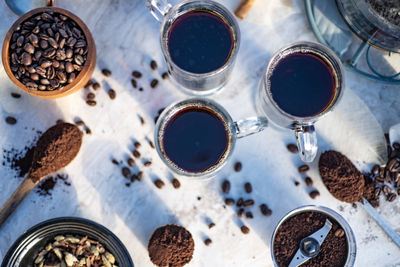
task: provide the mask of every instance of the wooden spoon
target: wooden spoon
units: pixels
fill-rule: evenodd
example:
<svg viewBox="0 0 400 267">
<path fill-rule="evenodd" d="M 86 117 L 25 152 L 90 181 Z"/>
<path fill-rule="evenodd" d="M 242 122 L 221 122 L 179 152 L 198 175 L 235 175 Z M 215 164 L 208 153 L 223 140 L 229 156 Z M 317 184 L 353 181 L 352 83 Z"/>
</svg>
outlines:
<svg viewBox="0 0 400 267">
<path fill-rule="evenodd" d="M 67 123 L 60 123 L 48 129 L 39 139 L 34 150 L 32 165 L 27 176 L 5 203 L 0 209 L 0 227 L 28 194 L 43 178 L 65 167 L 75 158 L 79 151 L 82 143 L 82 133 L 75 125 Z"/>
</svg>

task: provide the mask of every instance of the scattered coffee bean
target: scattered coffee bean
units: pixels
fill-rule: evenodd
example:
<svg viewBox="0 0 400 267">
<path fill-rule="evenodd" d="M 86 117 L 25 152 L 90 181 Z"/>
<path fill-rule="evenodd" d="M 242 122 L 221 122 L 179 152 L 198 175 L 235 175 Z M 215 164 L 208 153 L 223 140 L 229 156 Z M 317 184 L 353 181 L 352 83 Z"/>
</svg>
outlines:
<svg viewBox="0 0 400 267">
<path fill-rule="evenodd" d="M 172 181 L 172 184 L 175 189 L 181 188 L 180 187 L 181 185 L 178 179 L 174 178 Z"/>
<path fill-rule="evenodd" d="M 100 89 L 101 85 L 97 82 L 94 82 L 92 85 L 93 90 L 97 90 Z"/>
<path fill-rule="evenodd" d="M 15 97 L 16 99 L 21 97 L 21 94 L 13 92 L 12 91 L 11 95 L 14 99 Z"/>
<path fill-rule="evenodd" d="M 138 149 L 141 147 L 141 143 L 137 141 L 134 142 L 134 146 L 137 150 Z"/>
<path fill-rule="evenodd" d="M 369 201 L 371 205 L 375 208 L 378 208 L 379 206 L 379 200 L 371 200 Z"/>
<path fill-rule="evenodd" d="M 212 243 L 212 240 L 209 238 L 208 238 L 204 240 L 205 245 L 208 246 Z"/>
<path fill-rule="evenodd" d="M 143 88 L 141 87 L 137 90 L 142 91 L 143 91 Z"/>
<path fill-rule="evenodd" d="M 240 218 L 242 218 L 245 212 L 244 208 L 240 208 L 237 212 L 237 216 Z"/>
<path fill-rule="evenodd" d="M 143 117 L 139 115 L 138 116 L 140 121 L 143 126 L 145 123 L 145 121 Z"/>
<path fill-rule="evenodd" d="M 210 222 L 208 226 L 210 230 L 212 228 L 215 227 L 215 223 L 211 222 L 211 224 Z"/>
<path fill-rule="evenodd" d="M 87 89 L 91 86 L 92 86 L 94 82 L 92 82 L 94 81 L 90 79 L 85 85 L 84 88 Z"/>
<path fill-rule="evenodd" d="M 169 76 L 170 75 L 166 72 L 162 73 L 161 77 L 162 75 L 162 79 L 164 79 L 164 80 L 168 78 Z"/>
<path fill-rule="evenodd" d="M 16 118 L 9 116 L 8 115 L 5 119 L 6 123 L 11 125 L 15 125 L 17 122 Z"/>
<path fill-rule="evenodd" d="M 310 192 L 309 195 L 312 199 L 314 199 L 320 195 L 319 191 L 318 190 L 314 190 Z"/>
<path fill-rule="evenodd" d="M 288 151 L 292 153 L 298 153 L 298 149 L 297 145 L 293 144 L 288 144 L 287 147 Z"/>
<path fill-rule="evenodd" d="M 143 179 L 144 173 L 141 171 L 139 171 L 137 175 L 137 180 L 140 181 Z"/>
<path fill-rule="evenodd" d="M 390 193 L 389 195 L 388 193 L 387 200 L 389 202 L 391 202 L 395 200 L 397 196 L 395 193 Z"/>
<path fill-rule="evenodd" d="M 155 147 L 154 143 L 152 142 L 154 141 L 148 140 L 148 142 L 150 146 L 150 147 L 154 149 Z"/>
<path fill-rule="evenodd" d="M 116 165 L 119 165 L 119 163 L 116 159 L 112 159 L 112 163 Z"/>
<path fill-rule="evenodd" d="M 108 94 L 109 98 L 113 100 L 114 99 L 116 98 L 116 91 L 112 89 L 109 89 Z"/>
<path fill-rule="evenodd" d="M 134 150 L 132 153 L 135 158 L 140 158 L 141 155 L 139 151 L 138 150 Z"/>
<path fill-rule="evenodd" d="M 153 89 L 157 87 L 158 83 L 159 83 L 157 79 L 153 79 L 150 84 L 151 88 L 153 88 Z"/>
<path fill-rule="evenodd" d="M 252 212 L 249 211 L 245 213 L 246 218 L 248 218 L 252 219 L 253 217 L 253 216 Z"/>
<path fill-rule="evenodd" d="M 109 69 L 102 69 L 101 71 L 104 76 L 109 77 L 113 74 L 112 73 Z"/>
<path fill-rule="evenodd" d="M 272 211 L 266 204 L 262 204 L 259 206 L 260 208 L 261 213 L 265 216 L 270 216 L 272 213 Z"/>
<path fill-rule="evenodd" d="M 345 234 L 344 230 L 342 229 L 337 229 L 334 234 L 336 237 L 343 237 Z"/>
<path fill-rule="evenodd" d="M 236 203 L 236 206 L 239 207 L 243 206 L 243 198 L 239 198 Z"/>
<path fill-rule="evenodd" d="M 375 188 L 374 193 L 375 198 L 378 198 L 380 196 L 382 189 L 380 187 L 376 187 L 378 188 Z"/>
<path fill-rule="evenodd" d="M 231 186 L 229 181 L 228 180 L 224 180 L 222 184 L 222 192 L 228 194 L 230 191 Z"/>
<path fill-rule="evenodd" d="M 246 193 L 251 193 L 252 191 L 252 186 L 248 181 L 247 184 L 246 182 L 244 186 Z"/>
<path fill-rule="evenodd" d="M 165 185 L 163 181 L 159 179 L 158 179 L 154 181 L 155 186 L 160 189 L 162 189 L 164 186 Z"/>
<path fill-rule="evenodd" d="M 294 181 L 295 186 L 299 186 L 301 184 L 297 181 L 298 180 Z"/>
<path fill-rule="evenodd" d="M 306 185 L 310 187 L 311 186 L 313 185 L 313 181 L 310 177 L 306 177 L 305 180 Z"/>
<path fill-rule="evenodd" d="M 130 179 L 132 183 L 136 181 L 137 179 L 139 182 L 138 175 L 137 174 L 133 174 Z"/>
<path fill-rule="evenodd" d="M 129 168 L 127 167 L 123 167 L 122 170 L 122 174 L 125 178 L 129 178 L 131 176 L 131 172 Z"/>
<path fill-rule="evenodd" d="M 128 165 L 131 167 L 133 167 L 135 164 L 135 160 L 133 158 L 129 158 L 127 161 Z"/>
<path fill-rule="evenodd" d="M 389 186 L 385 185 L 382 190 L 385 196 L 388 196 L 391 192 L 391 190 Z"/>
<path fill-rule="evenodd" d="M 248 234 L 250 231 L 250 230 L 247 226 L 243 225 L 244 226 L 240 226 L 242 227 L 240 228 L 242 233 L 244 234 Z"/>
<path fill-rule="evenodd" d="M 240 162 L 236 162 L 234 165 L 234 169 L 236 172 L 240 172 L 242 169 L 242 163 Z"/>
<path fill-rule="evenodd" d="M 226 198 L 225 200 L 225 204 L 229 206 L 233 206 L 235 203 L 234 199 L 230 198 Z"/>
<path fill-rule="evenodd" d="M 87 126 L 85 130 L 86 134 L 90 135 L 92 132 L 90 128 L 88 127 Z"/>
<path fill-rule="evenodd" d="M 150 161 L 146 161 L 142 164 L 146 167 L 147 167 L 151 165 L 153 163 Z"/>
<path fill-rule="evenodd" d="M 86 99 L 89 100 L 94 100 L 95 98 L 95 94 L 91 92 L 87 94 Z"/>
<path fill-rule="evenodd" d="M 155 60 L 151 60 L 150 65 L 150 66 L 152 70 L 156 70 L 158 67 L 158 65 L 156 61 Z"/>
<path fill-rule="evenodd" d="M 134 78 L 133 80 L 132 78 L 131 83 L 133 87 L 133 88 L 137 88 L 137 82 Z"/>
<path fill-rule="evenodd" d="M 141 78 L 142 77 L 142 73 L 138 71 L 133 71 L 132 74 L 133 77 L 136 78 Z"/>
<path fill-rule="evenodd" d="M 84 126 L 85 124 L 82 120 L 78 120 L 74 122 L 76 123 L 75 124 L 78 126 Z"/>
<path fill-rule="evenodd" d="M 306 172 L 310 170 L 308 169 L 310 169 L 308 165 L 302 165 L 298 167 L 298 171 L 301 173 L 305 173 Z"/>
<path fill-rule="evenodd" d="M 87 100 L 86 103 L 90 106 L 96 106 L 97 102 L 94 100 Z"/>
<path fill-rule="evenodd" d="M 380 166 L 376 164 L 377 165 L 374 165 L 371 172 L 373 173 L 371 174 L 378 175 L 380 170 Z"/>
<path fill-rule="evenodd" d="M 254 200 L 252 199 L 248 199 L 244 201 L 243 202 L 243 206 L 245 207 L 249 207 L 254 205 Z"/>
</svg>

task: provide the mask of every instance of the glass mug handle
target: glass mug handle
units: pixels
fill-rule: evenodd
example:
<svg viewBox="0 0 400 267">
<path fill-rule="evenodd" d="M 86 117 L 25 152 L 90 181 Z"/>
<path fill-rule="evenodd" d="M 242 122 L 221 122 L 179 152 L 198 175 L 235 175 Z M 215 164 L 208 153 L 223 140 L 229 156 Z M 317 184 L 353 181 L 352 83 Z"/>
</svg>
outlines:
<svg viewBox="0 0 400 267">
<path fill-rule="evenodd" d="M 297 143 L 299 150 L 301 159 L 305 162 L 312 162 L 316 156 L 318 148 L 317 143 L 317 138 L 314 125 L 296 125 L 295 130 L 295 132 Z"/>
<path fill-rule="evenodd" d="M 146 0 L 146 5 L 147 7 L 155 18 L 161 23 L 165 15 L 169 10 L 172 7 L 171 4 L 169 4 L 167 0 Z"/>
<path fill-rule="evenodd" d="M 240 120 L 234 123 L 236 130 L 237 138 L 241 138 L 249 135 L 257 133 L 264 130 L 267 126 L 268 125 L 268 121 L 266 118 L 262 117 L 251 117 L 246 119 Z"/>
</svg>

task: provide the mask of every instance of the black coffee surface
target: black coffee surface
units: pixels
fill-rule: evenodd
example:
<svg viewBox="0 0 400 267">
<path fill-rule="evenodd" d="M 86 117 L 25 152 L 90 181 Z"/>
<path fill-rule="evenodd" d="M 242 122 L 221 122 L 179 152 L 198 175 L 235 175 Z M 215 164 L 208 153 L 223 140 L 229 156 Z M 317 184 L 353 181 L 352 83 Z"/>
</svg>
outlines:
<svg viewBox="0 0 400 267">
<path fill-rule="evenodd" d="M 311 53 L 304 53 L 296 52 L 281 59 L 274 69 L 270 79 L 270 86 L 273 99 L 282 110 L 292 115 L 299 117 L 312 117 L 322 112 L 329 107 L 335 97 L 336 89 L 336 82 L 331 68 L 323 59 L 316 55 Z"/>
<path fill-rule="evenodd" d="M 224 124 L 212 111 L 196 107 L 191 107 L 182 110 L 173 116 L 164 128 L 164 134 L 162 140 L 165 153 L 168 158 L 182 170 L 190 172 L 203 172 L 215 165 L 218 164 L 228 147 L 228 135 Z"/>
<path fill-rule="evenodd" d="M 233 34 L 231 29 L 224 20 L 217 15 L 208 11 L 198 10 L 200 11 L 192 11 L 185 14 L 176 19 L 170 29 L 168 39 L 168 49 L 171 57 L 174 63 L 181 68 L 186 71 L 199 74 L 203 73 L 207 73 L 218 69 L 226 63 L 230 56 L 233 48 Z"/>
</svg>

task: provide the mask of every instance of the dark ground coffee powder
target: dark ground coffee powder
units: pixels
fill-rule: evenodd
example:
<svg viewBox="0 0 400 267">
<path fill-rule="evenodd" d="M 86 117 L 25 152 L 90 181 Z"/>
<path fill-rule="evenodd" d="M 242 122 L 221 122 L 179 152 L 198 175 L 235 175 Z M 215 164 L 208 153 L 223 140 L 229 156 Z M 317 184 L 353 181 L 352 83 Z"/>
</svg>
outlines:
<svg viewBox="0 0 400 267">
<path fill-rule="evenodd" d="M 75 157 L 79 151 L 82 143 L 82 133 L 77 126 L 69 123 L 59 123 L 47 130 L 39 139 L 35 147 L 30 175 L 32 180 L 36 181 L 42 177 L 46 176 L 61 169 L 70 163 Z"/>
<path fill-rule="evenodd" d="M 184 228 L 180 226 L 174 225 L 165 225 L 155 230 L 151 237 L 149 241 L 148 248 L 150 258 L 153 263 L 158 266 L 178 267 L 183 266 L 191 261 L 194 250 L 194 242 L 191 233 Z"/>
<path fill-rule="evenodd" d="M 400 27 L 400 1 L 398 0 L 368 0 L 368 2 L 373 10 L 381 17 L 390 23 L 399 27 Z"/>
<path fill-rule="evenodd" d="M 364 176 L 352 163 L 348 158 L 339 152 L 330 150 L 325 152 L 320 156 L 319 163 L 319 171 L 322 179 L 329 192 L 336 198 L 342 201 L 351 203 L 360 201 L 364 188 Z"/>
<path fill-rule="evenodd" d="M 337 221 L 330 217 L 322 213 L 314 211 L 307 211 L 294 215 L 281 224 L 276 233 L 274 244 L 274 254 L 277 264 L 281 267 L 288 266 L 298 249 L 302 239 L 312 234 L 322 228 L 327 218 L 333 223 L 332 228 L 322 244 L 321 249 L 318 255 L 301 265 L 303 267 L 315 267 L 319 266 L 328 267 L 342 267 L 346 263 L 348 252 L 348 248 L 346 236 L 342 231 L 344 231 Z"/>
</svg>

